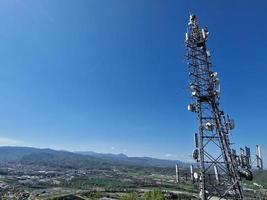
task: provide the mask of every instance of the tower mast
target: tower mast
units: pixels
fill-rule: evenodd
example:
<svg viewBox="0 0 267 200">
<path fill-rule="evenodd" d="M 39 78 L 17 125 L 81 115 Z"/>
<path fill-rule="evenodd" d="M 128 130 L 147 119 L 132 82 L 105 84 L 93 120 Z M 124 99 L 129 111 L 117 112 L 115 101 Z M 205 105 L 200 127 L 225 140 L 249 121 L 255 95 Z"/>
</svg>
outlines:
<svg viewBox="0 0 267 200">
<path fill-rule="evenodd" d="M 211 62 L 210 52 L 208 50 L 206 45 L 207 39 L 209 33 L 207 28 L 201 29 L 195 15 L 190 15 L 188 26 L 188 30 L 186 34 L 185 43 L 187 51 L 186 55 L 188 63 L 190 89 L 193 101 L 194 102 L 188 105 L 188 110 L 197 113 L 199 126 L 198 131 L 195 135 L 195 148 L 193 152 L 193 158 L 197 161 L 198 167 L 197 178 L 196 178 L 199 185 L 200 197 L 203 200 L 213 199 L 213 197 L 217 197 L 220 199 L 232 199 L 239 200 L 244 199 L 243 191 L 241 186 L 237 160 L 230 146 L 229 133 L 234 127 L 234 121 L 224 114 L 224 112 L 219 108 L 220 94 L 220 80 L 217 75 L 217 72 L 213 72 L 213 66 Z"/>
</svg>

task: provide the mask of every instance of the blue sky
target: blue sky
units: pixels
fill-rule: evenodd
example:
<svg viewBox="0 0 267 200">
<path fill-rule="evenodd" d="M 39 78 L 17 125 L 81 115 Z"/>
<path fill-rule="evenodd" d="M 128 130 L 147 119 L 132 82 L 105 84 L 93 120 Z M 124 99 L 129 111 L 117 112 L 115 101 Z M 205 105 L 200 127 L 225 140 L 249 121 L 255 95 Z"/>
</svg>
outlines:
<svg viewBox="0 0 267 200">
<path fill-rule="evenodd" d="M 253 147 L 257 144 L 263 145 L 267 144 L 266 134 L 267 106 L 266 81 L 267 66 L 267 38 L 266 11 L 267 1 L 227 0 L 223 1 L 195 0 L 28 0 L 1 0 L 0 6 L 0 144 L 42 147 L 71 150 L 93 150 L 98 152 L 125 153 L 131 156 L 151 156 L 161 158 L 189 160 L 193 145 L 193 134 L 197 129 L 196 115 L 188 112 L 186 108 L 190 98 L 187 88 L 187 70 L 184 58 L 185 51 L 183 42 L 190 11 L 196 13 L 202 25 L 209 27 L 210 33 L 208 45 L 212 54 L 213 62 L 221 78 L 221 104 L 224 110 L 236 120 L 236 126 L 232 138 L 237 147 L 247 144 Z"/>
</svg>

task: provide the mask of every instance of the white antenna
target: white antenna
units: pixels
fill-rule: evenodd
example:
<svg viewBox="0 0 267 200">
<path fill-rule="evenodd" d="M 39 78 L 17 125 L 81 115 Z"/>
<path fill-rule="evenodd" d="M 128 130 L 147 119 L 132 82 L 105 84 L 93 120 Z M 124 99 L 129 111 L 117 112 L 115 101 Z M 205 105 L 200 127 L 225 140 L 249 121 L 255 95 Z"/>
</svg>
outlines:
<svg viewBox="0 0 267 200">
<path fill-rule="evenodd" d="M 262 170 L 263 168 L 263 164 L 261 151 L 261 147 L 258 145 L 256 145 L 256 155 L 257 167 Z"/>
<path fill-rule="evenodd" d="M 176 183 L 179 183 L 180 181 L 179 167 L 177 163 L 176 165 Z"/>
<path fill-rule="evenodd" d="M 216 165 L 214 165 L 215 178 L 218 184 L 220 183 L 218 171 L 218 169 Z"/>
</svg>

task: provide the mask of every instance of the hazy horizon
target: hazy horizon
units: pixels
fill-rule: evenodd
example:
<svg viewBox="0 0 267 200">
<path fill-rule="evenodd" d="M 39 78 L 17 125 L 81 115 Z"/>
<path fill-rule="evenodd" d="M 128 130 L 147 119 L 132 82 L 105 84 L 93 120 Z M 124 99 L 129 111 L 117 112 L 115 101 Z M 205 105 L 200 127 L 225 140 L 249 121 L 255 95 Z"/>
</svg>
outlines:
<svg viewBox="0 0 267 200">
<path fill-rule="evenodd" d="M 88 153 L 90 152 L 98 154 L 104 154 L 119 155 L 121 154 L 125 155 L 130 158 L 135 157 L 141 158 L 143 157 L 147 157 L 155 159 L 159 159 L 168 160 L 176 161 L 189 162 L 186 160 L 180 160 L 173 158 L 169 155 L 166 155 L 160 158 L 161 157 L 156 157 L 145 155 L 138 155 L 140 156 L 132 155 L 128 155 L 127 153 L 119 152 L 100 152 L 88 149 L 80 150 L 70 150 L 64 149 L 50 148 L 44 147 L 26 146 L 17 146 L 13 145 L 15 146 L 0 146 L 1 149 L 1 147 L 6 148 L 26 148 L 43 149 L 48 149 L 58 151 L 62 151 L 74 153 Z"/>
</svg>

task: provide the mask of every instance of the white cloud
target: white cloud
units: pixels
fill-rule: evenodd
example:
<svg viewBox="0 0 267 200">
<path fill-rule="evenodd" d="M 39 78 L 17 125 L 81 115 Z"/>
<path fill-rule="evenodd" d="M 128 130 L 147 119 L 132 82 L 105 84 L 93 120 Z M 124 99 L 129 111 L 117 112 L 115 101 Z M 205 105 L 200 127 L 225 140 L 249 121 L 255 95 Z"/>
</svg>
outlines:
<svg viewBox="0 0 267 200">
<path fill-rule="evenodd" d="M 15 140 L 10 138 L 0 137 L 0 146 L 14 146 L 22 143 L 20 142 L 22 141 Z"/>
<path fill-rule="evenodd" d="M 171 154 L 166 154 L 163 156 L 168 157 L 173 157 L 175 155 Z"/>
<path fill-rule="evenodd" d="M 111 150 L 115 150 L 115 146 L 114 148 L 112 145 Z"/>
</svg>

